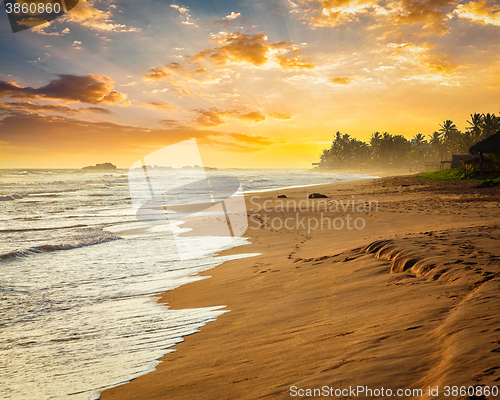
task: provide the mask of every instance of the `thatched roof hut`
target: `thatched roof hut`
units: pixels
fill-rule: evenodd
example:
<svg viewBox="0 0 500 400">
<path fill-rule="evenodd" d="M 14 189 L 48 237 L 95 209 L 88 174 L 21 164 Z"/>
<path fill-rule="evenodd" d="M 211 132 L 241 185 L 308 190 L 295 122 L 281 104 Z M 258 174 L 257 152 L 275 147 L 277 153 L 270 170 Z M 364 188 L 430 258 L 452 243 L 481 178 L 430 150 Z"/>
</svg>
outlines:
<svg viewBox="0 0 500 400">
<path fill-rule="evenodd" d="M 480 168 L 480 175 L 484 174 L 483 173 L 483 153 L 496 153 L 500 154 L 500 130 L 494 134 L 476 143 L 470 147 L 469 152 L 474 155 L 475 154 L 479 154 Z"/>
<path fill-rule="evenodd" d="M 471 154 L 488 153 L 500 153 L 500 130 L 492 135 L 476 143 L 470 147 L 469 151 Z"/>
<path fill-rule="evenodd" d="M 458 168 L 462 166 L 466 161 L 476 158 L 480 158 L 478 156 L 474 155 L 452 155 L 451 166 L 451 168 Z"/>
</svg>

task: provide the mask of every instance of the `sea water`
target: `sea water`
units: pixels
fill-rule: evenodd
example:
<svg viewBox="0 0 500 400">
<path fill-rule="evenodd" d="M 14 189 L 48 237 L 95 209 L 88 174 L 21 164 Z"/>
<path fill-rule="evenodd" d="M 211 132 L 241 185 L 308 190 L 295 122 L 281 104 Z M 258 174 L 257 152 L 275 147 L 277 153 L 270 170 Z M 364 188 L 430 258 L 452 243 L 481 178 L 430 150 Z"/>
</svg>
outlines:
<svg viewBox="0 0 500 400">
<path fill-rule="evenodd" d="M 229 310 L 222 304 L 217 307 L 172 310 L 156 301 L 155 295 L 203 278 L 195 274 L 214 267 L 227 260 L 250 256 L 243 247 L 240 256 L 209 256 L 181 261 L 176 256 L 175 240 L 158 226 L 138 221 L 132 208 L 126 171 L 27 170 L 0 170 L 0 398 L 21 400 L 72 399 L 98 399 L 101 391 L 128 381 L 153 370 L 161 357 L 185 337 Z M 230 170 L 211 172 L 216 175 L 233 176 L 240 180 L 244 191 L 256 191 L 362 179 L 368 176 L 318 173 L 307 171 L 286 171 Z M 245 238 L 235 238 L 230 247 L 248 245 Z M 200 239 L 200 246 L 208 240 L 218 240 L 214 237 Z M 179 178 L 183 171 L 172 171 L 173 177 Z"/>
</svg>

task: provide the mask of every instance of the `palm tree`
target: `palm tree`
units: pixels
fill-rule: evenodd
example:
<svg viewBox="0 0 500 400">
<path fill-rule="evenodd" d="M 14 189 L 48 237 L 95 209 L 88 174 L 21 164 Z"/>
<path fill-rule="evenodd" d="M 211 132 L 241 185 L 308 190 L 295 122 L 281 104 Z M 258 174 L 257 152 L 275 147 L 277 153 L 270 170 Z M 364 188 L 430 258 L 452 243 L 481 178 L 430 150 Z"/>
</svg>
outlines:
<svg viewBox="0 0 500 400">
<path fill-rule="evenodd" d="M 408 160 L 408 155 L 411 149 L 411 142 L 402 135 L 394 135 L 393 138 L 393 152 L 391 160 L 392 165 L 400 167 L 406 164 Z"/>
<path fill-rule="evenodd" d="M 492 135 L 499 129 L 500 129 L 500 117 L 496 117 L 495 114 L 488 114 L 490 113 L 483 115 L 483 127 L 482 132 L 481 139 L 483 139 Z"/>
<path fill-rule="evenodd" d="M 421 148 L 421 145 L 426 144 L 427 144 L 427 140 L 426 140 L 424 135 L 420 133 L 418 133 L 418 134 L 414 136 L 411 142 L 412 142 L 412 148 L 410 151 L 409 156 L 411 159 L 413 163 L 424 161 L 426 156 L 428 152 L 425 148 Z"/>
<path fill-rule="evenodd" d="M 383 139 L 382 140 L 382 135 L 378 132 L 374 132 L 371 137 L 370 140 L 370 145 L 372 163 L 373 162 L 377 164 L 380 163 L 380 145 Z"/>
<path fill-rule="evenodd" d="M 419 133 L 413 137 L 414 145 L 416 147 L 420 146 L 422 144 L 426 143 L 426 140 L 424 135 L 420 133 Z"/>
<path fill-rule="evenodd" d="M 449 154 L 458 151 L 458 137 L 460 134 L 455 124 L 451 120 L 446 120 L 440 127 L 442 128 L 438 131 L 442 133 L 443 145 L 444 148 L 442 151 Z"/>
<path fill-rule="evenodd" d="M 471 134 L 474 140 L 476 141 L 480 140 L 481 135 L 483 130 L 484 118 L 485 117 L 481 114 L 477 113 L 473 114 L 470 114 L 471 118 L 471 120 L 466 122 L 471 126 L 467 128 Z"/>
<path fill-rule="evenodd" d="M 440 157 L 440 161 L 444 160 L 443 159 L 444 147 L 443 133 L 442 133 L 438 131 L 434 131 L 432 135 L 428 136 L 430 137 L 429 142 L 434 149 L 436 150 Z"/>
<path fill-rule="evenodd" d="M 461 154 L 468 154 L 468 150 L 473 144 L 477 142 L 477 141 L 472 130 L 471 130 L 458 134 L 457 140 L 456 147 L 460 155 Z"/>
<path fill-rule="evenodd" d="M 445 140 L 447 138 L 445 137 L 452 135 L 457 129 L 456 125 L 450 120 L 446 120 L 442 125 L 440 124 L 441 129 L 438 131 L 441 132 L 443 135 Z"/>
<path fill-rule="evenodd" d="M 379 133 L 381 132 L 374 132 L 371 137 L 370 140 L 370 145 L 373 146 L 377 146 L 380 142 L 382 139 L 382 135 Z"/>
</svg>

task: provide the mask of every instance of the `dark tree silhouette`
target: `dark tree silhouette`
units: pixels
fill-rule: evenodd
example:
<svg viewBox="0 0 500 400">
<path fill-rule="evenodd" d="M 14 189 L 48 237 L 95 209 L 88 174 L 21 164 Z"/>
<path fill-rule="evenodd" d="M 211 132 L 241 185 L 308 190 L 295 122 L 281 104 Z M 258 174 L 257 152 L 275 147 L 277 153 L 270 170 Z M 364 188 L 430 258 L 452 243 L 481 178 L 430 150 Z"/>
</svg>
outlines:
<svg viewBox="0 0 500 400">
<path fill-rule="evenodd" d="M 401 135 L 392 135 L 387 132 L 374 132 L 371 136 L 368 144 L 350 136 L 346 133 L 336 132 L 330 148 L 323 150 L 320 160 L 320 167 L 342 169 L 357 168 L 361 165 L 367 165 L 385 168 L 401 167 L 416 163 L 421 163 L 432 159 L 442 161 L 448 158 L 453 154 L 468 154 L 468 149 L 476 142 L 493 134 L 500 129 L 500 118 L 492 114 L 482 114 L 476 113 L 470 115 L 469 125 L 464 132 L 459 131 L 452 120 L 446 120 L 440 125 L 440 129 L 430 134 L 428 143 L 423 133 L 414 134 L 413 139 L 413 144 Z"/>
</svg>

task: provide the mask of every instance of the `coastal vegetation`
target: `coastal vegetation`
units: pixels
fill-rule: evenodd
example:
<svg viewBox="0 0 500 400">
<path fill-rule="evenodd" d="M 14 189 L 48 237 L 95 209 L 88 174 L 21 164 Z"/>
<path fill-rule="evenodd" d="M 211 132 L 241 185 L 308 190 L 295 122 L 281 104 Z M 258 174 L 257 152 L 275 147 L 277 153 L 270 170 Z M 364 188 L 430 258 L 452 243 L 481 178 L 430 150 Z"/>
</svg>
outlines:
<svg viewBox="0 0 500 400">
<path fill-rule="evenodd" d="M 452 181 L 456 181 L 464 179 L 464 172 L 463 168 L 457 168 L 455 169 L 448 169 L 432 171 L 427 171 L 419 173 L 415 178 L 431 179 L 435 180 Z M 482 176 L 478 176 L 469 178 L 468 180 L 480 182 L 490 182 L 495 185 L 500 184 L 500 174 L 492 172 L 491 173 L 487 173 Z"/>
<path fill-rule="evenodd" d="M 477 142 L 490 136 L 500 129 L 500 117 L 493 114 L 482 114 L 476 113 L 470 115 L 465 131 L 461 132 L 451 120 L 445 120 L 436 131 L 426 137 L 421 133 L 416 133 L 410 141 L 404 135 L 393 135 L 387 132 L 374 132 L 368 142 L 361 141 L 345 133 L 337 132 L 330 147 L 322 152 L 317 168 L 324 169 L 339 169 L 337 170 L 372 168 L 399 168 L 413 166 L 420 168 L 433 163 L 439 168 L 441 162 L 450 159 L 452 154 L 469 154 L 469 148 Z"/>
</svg>

